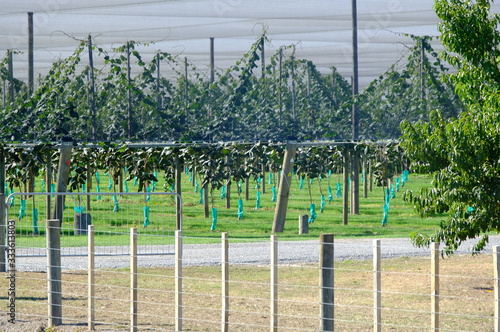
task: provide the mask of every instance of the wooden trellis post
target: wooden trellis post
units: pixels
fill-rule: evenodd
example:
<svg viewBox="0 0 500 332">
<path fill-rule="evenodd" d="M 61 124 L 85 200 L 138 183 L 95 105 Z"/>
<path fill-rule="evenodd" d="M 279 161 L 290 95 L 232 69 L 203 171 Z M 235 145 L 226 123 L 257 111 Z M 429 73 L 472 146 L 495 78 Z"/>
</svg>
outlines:
<svg viewBox="0 0 500 332">
<path fill-rule="evenodd" d="M 288 143 L 286 146 L 286 149 L 283 161 L 282 172 L 274 217 L 273 229 L 273 233 L 282 233 L 284 229 L 286 214 L 288 203 L 290 187 L 292 175 L 292 170 L 294 162 L 296 152 L 297 148 L 295 144 Z"/>
<path fill-rule="evenodd" d="M 271 287 L 270 306 L 271 310 L 270 315 L 271 316 L 270 329 L 271 332 L 278 332 L 278 239 L 276 235 L 271 235 L 271 248 L 270 252 L 271 258 L 270 262 L 271 274 Z"/>
<path fill-rule="evenodd" d="M 131 228 L 130 233 L 130 299 L 131 303 L 130 310 L 130 332 L 137 332 L 138 322 L 138 286 L 138 282 L 137 247 L 137 228 Z"/>
<path fill-rule="evenodd" d="M 334 331 L 334 244 L 334 238 L 333 234 L 322 234 L 320 237 L 320 316 L 321 322 L 320 331 Z"/>
<path fill-rule="evenodd" d="M 61 262 L 60 229 L 60 221 L 57 219 L 49 219 L 47 222 L 47 261 L 48 269 L 47 273 L 48 291 L 48 326 L 57 326 L 62 324 L 62 279 Z"/>
<path fill-rule="evenodd" d="M 88 327 L 89 331 L 93 331 L 95 323 L 95 266 L 94 229 L 94 225 L 89 225 L 87 235 L 88 233 L 88 296 Z"/>
<path fill-rule="evenodd" d="M 229 264 L 228 251 L 229 247 L 228 242 L 228 233 L 221 233 L 222 249 L 222 263 L 221 261 L 222 269 L 222 312 L 221 331 L 225 332 L 229 332 Z"/>
<path fill-rule="evenodd" d="M 439 248 L 439 243 L 433 242 L 431 245 L 431 307 L 431 329 L 436 331 L 439 330 L 439 257 L 440 253 Z"/>
<path fill-rule="evenodd" d="M 373 240 L 373 274 L 374 308 L 374 332 L 381 332 L 382 330 L 381 318 L 382 304 L 381 281 L 381 247 L 380 240 L 376 239 L 377 240 Z"/>
<path fill-rule="evenodd" d="M 500 278 L 499 280 L 500 274 L 500 246 L 493 246 L 493 253 L 494 275 L 494 332 L 500 332 Z"/>
</svg>

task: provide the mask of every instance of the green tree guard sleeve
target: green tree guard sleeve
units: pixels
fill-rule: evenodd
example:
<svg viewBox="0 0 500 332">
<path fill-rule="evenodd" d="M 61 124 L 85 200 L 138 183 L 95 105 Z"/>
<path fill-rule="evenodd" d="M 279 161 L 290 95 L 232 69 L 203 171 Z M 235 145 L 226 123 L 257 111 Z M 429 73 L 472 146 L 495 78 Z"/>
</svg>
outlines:
<svg viewBox="0 0 500 332">
<path fill-rule="evenodd" d="M 11 196 L 11 197 L 8 203 L 7 204 L 11 207 L 13 207 L 15 204 L 15 196 Z M 14 190 L 10 191 L 10 194 L 13 194 L 14 192 Z M 7 194 L 5 195 L 8 195 L 8 191 L 7 189 Z"/>
<path fill-rule="evenodd" d="M 238 220 L 240 220 L 244 218 L 244 212 L 243 199 L 238 199 L 238 210 L 237 217 L 238 215 Z"/>
<path fill-rule="evenodd" d="M 256 180 L 256 184 L 255 189 L 259 190 L 261 188 L 261 184 L 262 180 L 259 176 Z"/>
<path fill-rule="evenodd" d="M 119 210 L 119 205 L 118 200 L 116 195 L 113 195 L 113 199 L 114 205 L 113 212 L 118 212 Z"/>
<path fill-rule="evenodd" d="M 211 231 L 215 231 L 216 229 L 217 221 L 218 217 L 217 208 L 212 208 L 212 218 Z"/>
<path fill-rule="evenodd" d="M 332 186 L 328 186 L 328 194 L 329 192 L 328 199 L 328 200 L 330 204 L 333 200 L 333 191 Z"/>
<path fill-rule="evenodd" d="M 153 192 L 156 191 L 156 186 L 157 182 L 158 181 L 152 180 L 152 190 Z M 156 170 L 155 172 L 154 170 L 153 175 L 156 179 L 158 178 L 158 174 Z"/>
<path fill-rule="evenodd" d="M 222 186 L 221 190 L 220 199 L 225 199 L 226 197 L 226 190 L 227 190 L 225 185 L 223 186 Z"/>
<path fill-rule="evenodd" d="M 148 226 L 150 221 L 149 218 L 149 213 L 150 211 L 148 206 L 146 206 L 144 207 L 143 208 L 144 219 L 143 226 L 146 227 Z"/>
<path fill-rule="evenodd" d="M 32 218 L 33 230 L 34 234 L 39 234 L 38 221 L 38 210 L 37 208 L 33 208 L 32 211 Z"/>
<path fill-rule="evenodd" d="M 256 193 L 256 204 L 255 209 L 260 209 L 261 197 L 261 193 L 262 192 L 258 191 Z"/>
<path fill-rule="evenodd" d="M 25 212 L 26 206 L 26 200 L 22 199 L 20 201 L 20 208 L 19 212 L 18 219 L 22 219 L 26 214 Z"/>
<path fill-rule="evenodd" d="M 382 227 L 383 226 L 385 226 L 387 224 L 388 220 L 389 205 L 388 204 L 384 204 L 383 211 Z"/>
<path fill-rule="evenodd" d="M 272 189 L 272 195 L 271 200 L 272 202 L 276 202 L 277 198 L 277 190 L 275 186 L 273 186 Z"/>
<path fill-rule="evenodd" d="M 313 223 L 317 217 L 317 214 L 315 210 L 316 205 L 312 203 L 310 205 L 310 215 L 308 221 L 308 223 Z"/>
<path fill-rule="evenodd" d="M 336 197 L 338 198 L 342 197 L 342 187 L 341 183 L 336 183 Z"/>
<path fill-rule="evenodd" d="M 408 170 L 404 170 L 402 176 L 402 185 L 403 187 L 405 183 L 408 182 L 409 178 L 409 172 Z"/>
<path fill-rule="evenodd" d="M 84 213 L 85 209 L 84 207 L 80 206 L 75 206 L 74 209 L 75 212 L 81 214 L 79 213 Z"/>
</svg>

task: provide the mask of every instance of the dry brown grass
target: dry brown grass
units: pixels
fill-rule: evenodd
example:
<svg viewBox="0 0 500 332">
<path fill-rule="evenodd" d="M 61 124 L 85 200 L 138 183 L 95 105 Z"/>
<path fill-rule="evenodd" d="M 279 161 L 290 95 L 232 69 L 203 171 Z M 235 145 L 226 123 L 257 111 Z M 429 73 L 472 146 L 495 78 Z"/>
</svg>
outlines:
<svg viewBox="0 0 500 332">
<path fill-rule="evenodd" d="M 493 268 L 491 255 L 457 256 L 440 260 L 441 290 L 441 329 L 446 330 L 475 331 L 493 331 Z M 430 258 L 403 258 L 383 260 L 382 267 L 383 330 L 395 331 L 420 331 L 430 328 Z M 346 261 L 335 263 L 335 326 L 337 331 L 368 331 L 372 329 L 373 314 L 372 261 Z M 318 281 L 319 271 L 317 265 L 281 265 L 279 269 L 279 322 L 281 331 L 313 331 L 319 329 L 319 294 Z M 269 309 L 270 305 L 269 266 L 230 266 L 230 331 L 268 331 L 270 322 Z M 221 318 L 221 267 L 184 267 L 183 292 L 183 331 L 219 331 Z M 174 330 L 174 272 L 172 268 L 144 268 L 139 270 L 139 330 Z M 128 331 L 130 301 L 129 270 L 100 270 L 96 272 L 96 329 L 103 331 Z M 18 324 L 5 324 L 6 310 L 2 316 L 0 331 L 33 331 L 42 322 L 46 322 L 47 308 L 46 273 L 18 272 L 17 295 Z M 63 276 L 63 325 L 49 331 L 84 331 L 87 318 L 87 276 L 85 271 L 64 271 Z M 1 278 L 0 287 L 7 293 L 7 278 Z M 0 306 L 6 308 L 7 298 L 2 295 Z"/>
</svg>

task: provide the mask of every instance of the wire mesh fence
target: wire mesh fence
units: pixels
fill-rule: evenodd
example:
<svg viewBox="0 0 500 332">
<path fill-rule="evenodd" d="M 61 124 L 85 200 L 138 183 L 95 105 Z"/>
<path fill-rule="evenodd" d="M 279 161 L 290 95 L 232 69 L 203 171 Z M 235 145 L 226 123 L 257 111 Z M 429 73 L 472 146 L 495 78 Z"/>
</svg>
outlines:
<svg viewBox="0 0 500 332">
<path fill-rule="evenodd" d="M 130 248 L 131 256 L 96 256 L 94 265 L 89 269 L 86 259 L 68 256 L 61 260 L 62 327 L 75 331 L 89 324 L 96 330 L 130 331 L 132 327 L 139 331 L 321 331 L 325 300 L 322 296 L 325 286 L 321 279 L 322 270 L 319 261 L 324 243 L 317 241 L 290 242 L 286 241 L 253 242 L 243 239 L 222 238 L 221 243 L 211 244 L 191 244 L 196 240 L 177 234 L 182 240 L 181 250 L 173 249 L 181 255 L 145 256 L 133 255 L 135 249 Z M 334 242 L 332 298 L 327 301 L 333 308 L 333 328 L 339 331 L 365 331 L 372 330 L 419 331 L 432 329 L 443 331 L 493 331 L 498 324 L 498 264 L 493 263 L 491 254 L 458 255 L 435 261 L 435 252 L 428 250 L 426 256 L 385 257 L 384 252 L 397 252 L 400 248 L 380 241 L 378 245 L 369 241 L 344 241 Z M 29 321 L 47 324 L 47 274 L 39 272 L 50 270 L 46 259 L 39 257 L 19 257 L 17 264 L 16 305 L 16 327 L 20 328 Z M 154 235 L 138 232 L 135 247 L 149 242 Z M 346 258 L 343 253 L 355 247 L 366 255 Z M 290 259 L 289 252 L 308 252 L 307 259 Z M 1 288 L 8 290 L 8 279 L 3 277 Z M 433 290 L 432 279 L 437 277 L 439 288 Z M 1 308 L 7 308 L 4 297 L 0 297 Z M 9 315 L 7 311 L 1 321 L 5 321 Z M 493 256 L 499 255 L 495 246 Z M 439 273 L 432 273 L 436 265 Z M 14 326 L 5 322 L 4 327 Z M 437 299 L 438 306 L 431 305 Z M 375 282 L 380 276 L 380 283 Z"/>
<path fill-rule="evenodd" d="M 17 234 L 16 238 L 17 256 L 46 256 L 45 223 L 56 215 L 55 208 L 57 198 L 61 197 L 64 205 L 61 220 L 61 255 L 66 256 L 87 256 L 87 226 L 91 224 L 95 225 L 96 239 L 95 255 L 129 255 L 129 229 L 136 226 L 139 233 L 144 233 L 150 236 L 147 244 L 139 247 L 139 255 L 148 255 L 173 254 L 173 234 L 176 229 L 178 217 L 175 201 L 181 197 L 174 193 L 151 192 L 147 193 L 12 193 L 7 198 L 7 220 L 14 220 Z"/>
</svg>

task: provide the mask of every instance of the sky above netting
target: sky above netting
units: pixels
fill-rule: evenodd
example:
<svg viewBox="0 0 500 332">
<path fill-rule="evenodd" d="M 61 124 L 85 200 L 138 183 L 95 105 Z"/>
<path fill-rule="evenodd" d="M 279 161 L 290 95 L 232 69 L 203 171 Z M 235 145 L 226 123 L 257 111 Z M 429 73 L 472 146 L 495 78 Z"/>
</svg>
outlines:
<svg viewBox="0 0 500 332">
<path fill-rule="evenodd" d="M 0 8 L 0 53 L 10 49 L 21 52 L 14 55 L 14 74 L 17 79 L 27 80 L 28 72 L 28 12 L 33 12 L 35 76 L 46 73 L 55 60 L 67 57 L 74 52 L 79 42 L 91 34 L 95 45 L 110 50 L 131 41 L 150 44 L 137 48 L 144 59 L 149 61 L 158 50 L 176 55 L 191 62 L 202 72 L 209 73 L 210 45 L 209 38 L 214 37 L 215 66 L 218 71 L 235 64 L 266 29 L 269 42 L 266 46 L 266 57 L 270 56 L 283 46 L 295 45 L 295 57 L 312 61 L 323 72 L 328 72 L 333 65 L 348 81 L 352 75 L 352 9 L 350 0 L 162 0 L 2 0 Z M 405 34 L 438 36 L 437 26 L 438 20 L 433 10 L 433 0 L 357 0 L 358 17 L 359 79 L 361 89 L 389 69 L 391 65 L 405 59 L 414 41 Z M 442 49 L 436 38 L 433 46 L 438 50 Z M 500 5 L 494 4 L 492 9 L 498 13 Z M 287 49 L 288 56 L 293 50 Z"/>
</svg>

